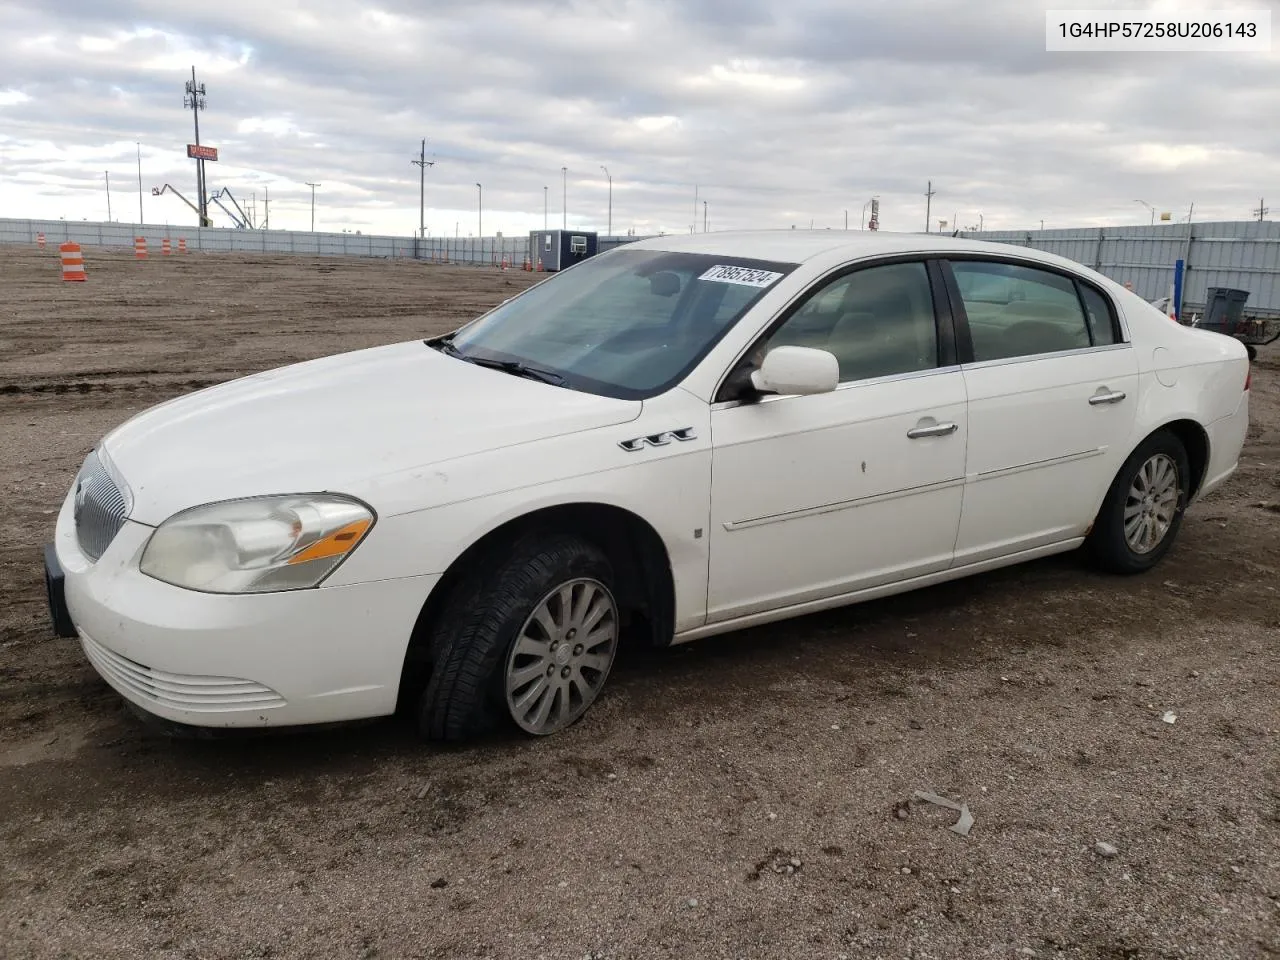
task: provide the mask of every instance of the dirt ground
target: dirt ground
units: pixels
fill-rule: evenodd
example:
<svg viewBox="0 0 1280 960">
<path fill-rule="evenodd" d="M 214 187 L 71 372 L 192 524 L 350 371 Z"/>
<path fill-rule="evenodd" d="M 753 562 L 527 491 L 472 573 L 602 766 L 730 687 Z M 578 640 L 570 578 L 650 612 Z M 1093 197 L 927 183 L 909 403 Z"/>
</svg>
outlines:
<svg viewBox="0 0 1280 960">
<path fill-rule="evenodd" d="M 75 468 L 98 437 L 137 410 L 182 392 L 281 363 L 444 331 L 534 279 L 519 272 L 355 260 L 206 256 L 135 263 L 125 255 L 87 249 L 89 283 L 59 283 L 56 252 L 0 247 L 0 486 L 5 498 L 0 575 L 0 956 L 124 958 L 916 958 L 1058 957 L 1121 960 L 1280 957 L 1280 364 L 1273 348 L 1254 365 L 1252 430 L 1240 472 L 1223 491 L 1190 509 L 1178 545 L 1157 572 L 1131 580 L 1098 575 L 1073 555 L 667 651 L 627 656 L 586 721 L 546 742 L 511 737 L 451 750 L 421 744 L 396 720 L 340 731 L 207 742 L 169 740 L 138 723 L 71 642 L 50 635 L 39 557 Z M 948 830 L 955 814 L 911 799 L 919 789 L 965 801 L 977 822 L 967 839 Z M 1114 859 L 1094 852 L 1098 840 L 1115 845 Z"/>
</svg>

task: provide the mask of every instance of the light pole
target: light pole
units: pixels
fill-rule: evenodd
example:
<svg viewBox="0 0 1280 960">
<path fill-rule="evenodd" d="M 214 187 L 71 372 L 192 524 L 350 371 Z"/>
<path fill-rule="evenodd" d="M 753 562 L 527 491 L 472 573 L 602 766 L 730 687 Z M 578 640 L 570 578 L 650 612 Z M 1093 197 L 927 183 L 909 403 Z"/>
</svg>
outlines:
<svg viewBox="0 0 1280 960">
<path fill-rule="evenodd" d="M 548 230 L 548 186 L 544 185 L 544 231 Z"/>
<path fill-rule="evenodd" d="M 108 222 L 112 221 L 110 193 L 109 171 L 104 171 L 104 175 L 106 184 L 107 211 L 108 213 Z"/>
<path fill-rule="evenodd" d="M 143 224 L 143 195 L 140 150 L 140 142 L 136 142 L 137 150 L 138 191 L 139 213 L 139 224 Z"/>
<path fill-rule="evenodd" d="M 612 236 L 611 218 L 612 216 L 612 182 L 610 173 L 605 166 L 601 164 L 601 169 L 605 172 L 608 180 L 608 219 L 607 236 Z"/>
<path fill-rule="evenodd" d="M 562 229 L 567 231 L 567 167 L 562 166 Z"/>
<path fill-rule="evenodd" d="M 478 223 L 477 234 L 479 246 L 479 261 L 483 263 L 483 245 L 482 214 L 482 186 L 480 182 L 475 182 L 478 189 Z"/>
<path fill-rule="evenodd" d="M 707 201 L 703 200 L 704 215 L 703 220 L 703 232 L 706 233 L 707 231 Z"/>
<path fill-rule="evenodd" d="M 1138 202 L 1149 209 L 1151 213 L 1150 225 L 1154 226 L 1155 211 L 1156 212 L 1154 207 L 1145 201 L 1141 200 L 1136 200 L 1133 202 Z"/>
<path fill-rule="evenodd" d="M 315 232 L 315 190 L 321 184 L 309 182 L 305 182 L 311 189 L 311 232 Z"/>
</svg>

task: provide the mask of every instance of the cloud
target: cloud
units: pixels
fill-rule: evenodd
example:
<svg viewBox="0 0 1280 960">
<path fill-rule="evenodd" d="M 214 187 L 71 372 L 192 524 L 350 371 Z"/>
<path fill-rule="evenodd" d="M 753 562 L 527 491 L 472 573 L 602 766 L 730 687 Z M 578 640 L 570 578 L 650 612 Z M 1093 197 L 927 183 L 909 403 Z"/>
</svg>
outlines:
<svg viewBox="0 0 1280 960">
<path fill-rule="evenodd" d="M 859 225 L 864 201 L 877 194 L 885 229 L 919 230 L 925 221 L 925 187 L 933 181 L 932 218 L 1003 228 L 1141 221 L 1135 198 L 1178 211 L 1195 201 L 1198 218 L 1242 218 L 1280 173 L 1280 127 L 1268 121 L 1280 94 L 1280 58 L 1275 54 L 1051 54 L 1044 52 L 1046 8 L 1103 6 L 1094 0 L 560 0 L 277 0 L 266 17 L 258 0 L 226 0 L 194 9 L 165 0 L 10 1 L 0 9 L 0 203 L 8 215 L 105 217 L 105 172 L 116 191 L 135 189 L 140 148 L 148 219 L 190 220 L 190 211 L 175 197 L 151 198 L 150 187 L 168 183 L 193 196 L 194 166 L 184 155 L 194 131 L 182 97 L 193 64 L 208 93 L 200 140 L 220 148 L 220 160 L 208 165 L 211 187 L 231 187 L 238 199 L 270 191 L 273 226 L 308 225 L 311 181 L 316 183 L 317 228 L 411 233 L 417 223 L 419 144 L 428 138 L 427 221 L 433 234 L 475 228 L 477 181 L 483 184 L 485 228 L 518 233 L 559 218 L 565 197 L 570 224 L 604 230 L 612 173 L 614 230 L 684 231 L 701 222 L 703 200 L 711 228 Z"/>
</svg>

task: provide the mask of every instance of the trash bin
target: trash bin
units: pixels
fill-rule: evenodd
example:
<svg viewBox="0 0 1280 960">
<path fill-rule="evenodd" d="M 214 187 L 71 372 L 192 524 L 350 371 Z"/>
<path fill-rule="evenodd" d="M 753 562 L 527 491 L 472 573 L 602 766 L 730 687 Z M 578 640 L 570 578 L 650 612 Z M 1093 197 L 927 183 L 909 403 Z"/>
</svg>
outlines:
<svg viewBox="0 0 1280 960">
<path fill-rule="evenodd" d="M 1230 335 L 1236 332 L 1242 322 L 1244 307 L 1250 295 L 1250 291 L 1228 288 L 1213 287 L 1207 290 L 1204 317 L 1199 326 Z"/>
</svg>

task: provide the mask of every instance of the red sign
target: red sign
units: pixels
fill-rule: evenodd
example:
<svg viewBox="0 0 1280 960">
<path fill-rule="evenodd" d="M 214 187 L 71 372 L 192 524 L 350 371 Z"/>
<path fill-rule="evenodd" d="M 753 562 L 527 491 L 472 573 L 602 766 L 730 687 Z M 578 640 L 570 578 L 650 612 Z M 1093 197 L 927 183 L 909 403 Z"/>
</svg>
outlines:
<svg viewBox="0 0 1280 960">
<path fill-rule="evenodd" d="M 189 158 L 217 161 L 219 156 L 216 148 L 203 145 L 187 144 L 187 154 Z"/>
</svg>

